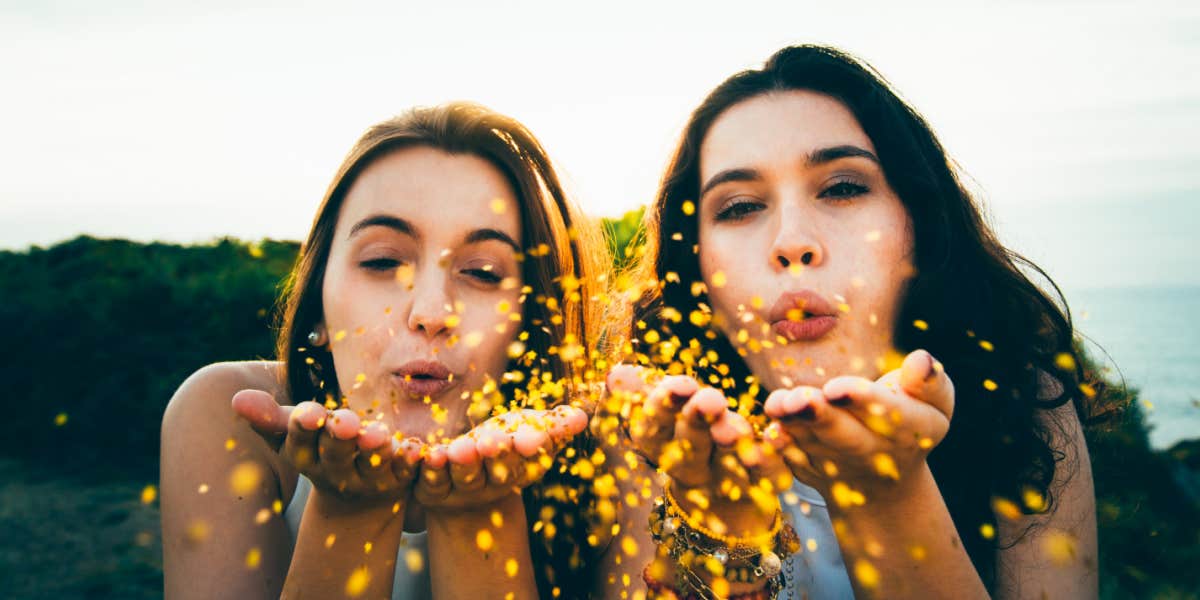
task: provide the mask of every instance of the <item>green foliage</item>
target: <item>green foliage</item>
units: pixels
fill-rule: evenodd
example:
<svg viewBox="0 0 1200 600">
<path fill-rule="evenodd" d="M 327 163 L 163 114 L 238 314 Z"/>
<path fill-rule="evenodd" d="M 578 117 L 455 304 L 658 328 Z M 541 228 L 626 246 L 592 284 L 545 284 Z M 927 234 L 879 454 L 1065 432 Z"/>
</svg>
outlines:
<svg viewBox="0 0 1200 600">
<path fill-rule="evenodd" d="M 6 332 L 0 376 L 15 394 L 8 435 L 0 437 L 0 446 L 6 454 L 36 460 L 45 467 L 71 472 L 142 476 L 156 472 L 160 421 L 166 402 L 187 375 L 209 362 L 273 356 L 271 322 L 278 285 L 297 255 L 297 243 L 267 241 L 255 246 L 229 239 L 192 247 L 79 237 L 48 249 L 34 248 L 25 253 L 0 252 L 0 331 Z M 55 417 L 65 413 L 66 423 L 56 427 Z"/>
<path fill-rule="evenodd" d="M 614 258 L 614 266 L 619 268 L 629 265 L 637 248 L 645 242 L 645 233 L 641 226 L 644 211 L 643 207 L 626 212 L 621 218 L 616 220 L 608 219 L 603 219 L 603 228 L 609 244 L 609 248 Z"/>
</svg>

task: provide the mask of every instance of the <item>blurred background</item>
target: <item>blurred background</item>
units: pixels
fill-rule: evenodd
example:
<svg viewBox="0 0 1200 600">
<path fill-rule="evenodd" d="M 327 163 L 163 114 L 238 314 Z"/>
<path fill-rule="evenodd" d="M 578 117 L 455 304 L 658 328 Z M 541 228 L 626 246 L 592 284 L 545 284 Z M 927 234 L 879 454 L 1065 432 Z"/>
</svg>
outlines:
<svg viewBox="0 0 1200 600">
<path fill-rule="evenodd" d="M 0 1 L 0 365 L 12 397 L 8 434 L 0 437 L 0 575 L 7 597 L 151 598 L 161 595 L 161 550 L 156 497 L 159 421 L 169 397 L 188 374 L 211 361 L 270 358 L 277 293 L 339 160 L 366 126 L 415 105 L 458 99 L 476 100 L 522 120 L 541 138 L 585 210 L 606 220 L 617 241 L 629 239 L 690 110 L 721 80 L 792 43 L 830 43 L 870 61 L 928 119 L 966 174 L 1003 242 L 1042 266 L 1062 289 L 1103 394 L 1125 410 L 1118 423 L 1089 432 L 1099 499 L 1102 597 L 1200 597 L 1200 462 L 1200 249 L 1195 241 L 1200 212 L 1200 4 L 1180 2 L 1071 2 L 837 3 L 461 2 L 437 4 L 272 2 Z"/>
</svg>

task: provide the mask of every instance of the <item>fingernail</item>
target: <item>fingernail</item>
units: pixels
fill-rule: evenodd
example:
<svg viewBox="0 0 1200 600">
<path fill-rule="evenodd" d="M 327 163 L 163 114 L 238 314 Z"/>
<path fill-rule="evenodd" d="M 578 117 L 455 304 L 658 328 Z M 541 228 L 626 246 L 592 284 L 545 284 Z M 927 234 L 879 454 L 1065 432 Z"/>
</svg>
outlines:
<svg viewBox="0 0 1200 600">
<path fill-rule="evenodd" d="M 851 404 L 851 398 L 848 396 L 842 396 L 835 398 L 827 400 L 831 406 L 843 407 L 847 406 Z M 812 408 L 811 405 L 805 408 Z"/>
<path fill-rule="evenodd" d="M 928 370 L 927 374 L 924 378 L 924 382 L 929 382 L 936 374 L 935 361 L 931 354 L 926 351 L 926 355 L 928 359 Z"/>
</svg>

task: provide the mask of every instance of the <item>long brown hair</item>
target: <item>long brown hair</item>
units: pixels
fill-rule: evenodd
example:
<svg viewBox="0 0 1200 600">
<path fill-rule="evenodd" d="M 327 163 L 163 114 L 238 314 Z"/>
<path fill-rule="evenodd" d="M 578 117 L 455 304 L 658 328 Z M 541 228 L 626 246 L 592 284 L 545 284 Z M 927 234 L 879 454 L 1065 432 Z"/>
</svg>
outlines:
<svg viewBox="0 0 1200 600">
<path fill-rule="evenodd" d="M 913 221 L 916 272 L 901 303 L 893 338 L 899 350 L 927 349 L 942 362 L 956 384 L 957 398 L 949 434 L 932 452 L 928 461 L 975 567 L 988 588 L 993 587 L 996 540 L 981 533 L 981 525 L 996 522 L 991 506 L 995 497 L 1012 498 L 1021 507 L 1025 489 L 1033 489 L 1052 503 L 1051 484 L 1056 468 L 1074 469 L 1053 446 L 1045 410 L 1071 402 L 1085 422 L 1091 410 L 1081 389 L 1082 367 L 1072 345 L 1072 322 L 1062 294 L 1046 274 L 1030 261 L 1003 246 L 987 225 L 929 125 L 869 65 L 838 50 L 819 46 L 799 46 L 780 49 L 759 69 L 743 71 L 724 81 L 693 111 L 645 220 L 647 236 L 641 279 L 656 282 L 642 298 L 637 315 L 646 326 L 675 337 L 677 347 L 697 346 L 717 355 L 706 363 L 720 366 L 725 372 L 701 374 L 733 394 L 744 393 L 753 377 L 730 343 L 710 326 L 691 322 L 687 315 L 708 305 L 707 293 L 691 284 L 702 280 L 697 257 L 698 217 L 683 210 L 683 202 L 699 200 L 699 152 L 712 123 L 733 105 L 772 91 L 809 90 L 830 96 L 848 107 L 875 145 L 885 175 Z M 1055 298 L 1038 288 L 1018 267 L 1023 266 L 1043 276 L 1055 293 Z M 1062 390 L 1050 399 L 1038 395 L 1050 387 Z M 1045 385 L 1048 376 L 1058 385 Z"/>
<path fill-rule="evenodd" d="M 331 353 L 311 346 L 306 336 L 323 320 L 322 287 L 333 234 L 343 200 L 358 174 L 375 160 L 398 149 L 421 146 L 480 157 L 499 169 L 517 192 L 523 240 L 522 274 L 529 291 L 523 310 L 526 353 L 510 361 L 507 370 L 548 375 L 568 388 L 583 389 L 603 374 L 587 368 L 592 360 L 605 355 L 618 336 L 605 330 L 608 251 L 596 222 L 585 219 L 565 192 L 546 152 L 529 130 L 515 120 L 473 103 L 455 102 L 427 108 L 418 108 L 372 126 L 358 139 L 337 170 L 323 198 L 309 234 L 286 286 L 277 341 L 277 355 L 283 363 L 290 401 L 341 401 Z M 588 545 L 573 542 L 586 539 L 586 520 L 579 514 L 580 498 L 586 498 L 586 487 L 554 468 L 541 485 L 526 490 L 526 508 L 531 526 L 540 517 L 538 508 L 552 502 L 547 496 L 559 497 L 563 485 L 579 490 L 567 509 L 554 511 L 558 524 L 555 539 L 542 535 L 543 544 L 531 543 L 535 558 L 541 562 L 537 578 L 546 598 L 552 585 L 565 586 L 585 578 L 556 576 L 556 567 L 587 563 L 577 554 Z M 564 355 L 563 348 L 575 345 L 580 350 Z M 576 443 L 581 450 L 590 443 L 580 438 Z"/>
</svg>

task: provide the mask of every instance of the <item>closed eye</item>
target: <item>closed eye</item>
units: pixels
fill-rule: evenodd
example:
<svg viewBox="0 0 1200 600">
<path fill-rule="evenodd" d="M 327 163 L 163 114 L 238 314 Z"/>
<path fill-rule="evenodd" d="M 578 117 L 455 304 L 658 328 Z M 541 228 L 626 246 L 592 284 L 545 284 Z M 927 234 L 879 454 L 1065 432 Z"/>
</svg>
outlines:
<svg viewBox="0 0 1200 600">
<path fill-rule="evenodd" d="M 728 204 L 719 210 L 713 218 L 717 221 L 739 221 L 752 214 L 762 210 L 766 207 L 761 203 L 746 199 L 741 199 Z"/>
<path fill-rule="evenodd" d="M 473 268 L 469 269 L 464 269 L 460 272 L 483 283 L 492 284 L 497 284 L 501 282 L 502 278 L 490 269 L 478 268 Z"/>
<path fill-rule="evenodd" d="M 867 193 L 871 190 L 865 186 L 849 181 L 839 181 L 826 188 L 817 196 L 820 198 L 826 198 L 836 200 L 843 200 L 853 198 Z"/>
<path fill-rule="evenodd" d="M 394 269 L 403 264 L 400 260 L 388 258 L 376 258 L 362 261 L 358 264 L 362 267 L 372 271 L 384 272 Z"/>
</svg>

